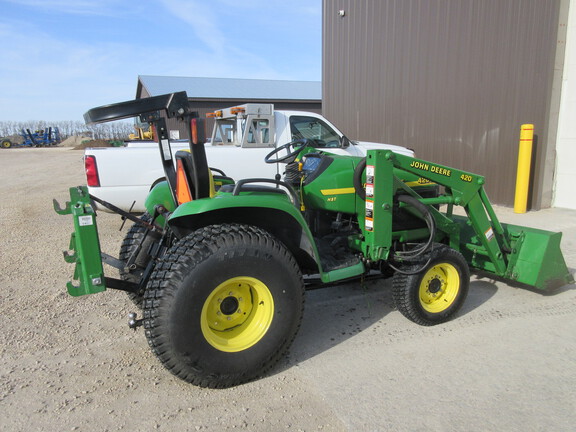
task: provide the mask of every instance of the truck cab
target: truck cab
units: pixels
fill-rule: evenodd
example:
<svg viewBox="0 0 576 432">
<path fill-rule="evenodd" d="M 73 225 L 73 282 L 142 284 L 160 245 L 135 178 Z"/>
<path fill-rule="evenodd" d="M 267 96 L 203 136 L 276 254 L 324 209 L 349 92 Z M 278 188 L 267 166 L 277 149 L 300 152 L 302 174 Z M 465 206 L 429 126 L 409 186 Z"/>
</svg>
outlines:
<svg viewBox="0 0 576 432">
<path fill-rule="evenodd" d="M 415 155 L 412 150 L 399 146 L 350 140 L 335 126 L 320 114 L 309 112 L 281 110 L 274 110 L 274 104 L 254 104 L 241 105 L 209 113 L 207 117 L 214 118 L 215 122 L 210 142 L 212 146 L 227 145 L 245 148 L 262 148 L 266 149 L 284 143 L 302 139 L 307 139 L 313 141 L 316 147 L 333 154 L 356 156 L 365 156 L 368 149 L 385 149 L 409 156 Z"/>
</svg>

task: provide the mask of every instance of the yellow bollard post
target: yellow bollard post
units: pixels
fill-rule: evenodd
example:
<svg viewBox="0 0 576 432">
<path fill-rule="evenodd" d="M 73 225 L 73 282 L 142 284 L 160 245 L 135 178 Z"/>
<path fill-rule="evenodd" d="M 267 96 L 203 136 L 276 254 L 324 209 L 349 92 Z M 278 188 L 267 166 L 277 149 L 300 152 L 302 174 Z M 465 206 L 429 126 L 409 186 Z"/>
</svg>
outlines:
<svg viewBox="0 0 576 432">
<path fill-rule="evenodd" d="M 531 161 L 533 141 L 533 136 L 534 124 L 523 124 L 521 127 L 519 146 L 517 173 L 514 208 L 514 213 L 526 213 L 531 169 Z"/>
</svg>

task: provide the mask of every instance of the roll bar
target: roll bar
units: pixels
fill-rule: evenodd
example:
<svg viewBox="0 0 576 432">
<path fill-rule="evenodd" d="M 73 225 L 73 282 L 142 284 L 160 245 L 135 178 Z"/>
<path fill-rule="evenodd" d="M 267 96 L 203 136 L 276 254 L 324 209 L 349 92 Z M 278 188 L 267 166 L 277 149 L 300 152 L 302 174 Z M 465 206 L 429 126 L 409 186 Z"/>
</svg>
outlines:
<svg viewBox="0 0 576 432">
<path fill-rule="evenodd" d="M 93 108 L 84 113 L 85 124 L 94 124 L 124 119 L 139 116 L 141 121 L 151 123 L 154 128 L 154 135 L 158 143 L 163 166 L 172 194 L 175 203 L 176 201 L 176 174 L 174 166 L 172 152 L 169 141 L 169 134 L 166 123 L 166 118 L 175 118 L 186 123 L 190 139 L 190 149 L 193 161 L 193 175 L 195 182 L 196 194 L 195 198 L 202 198 L 210 195 L 210 183 L 209 170 L 204 147 L 205 135 L 203 119 L 199 118 L 198 112 L 191 109 L 186 91 L 161 95 L 111 104 Z M 166 117 L 161 116 L 162 111 L 166 113 Z"/>
<path fill-rule="evenodd" d="M 159 111 L 165 111 L 168 118 L 173 118 L 189 116 L 193 116 L 194 112 L 191 110 L 186 91 L 167 94 L 106 105 L 90 109 L 84 115 L 85 124 L 94 124 L 124 119 L 144 115 L 143 121 L 150 120 L 149 115 L 151 114 L 156 117 L 154 114 Z"/>
</svg>

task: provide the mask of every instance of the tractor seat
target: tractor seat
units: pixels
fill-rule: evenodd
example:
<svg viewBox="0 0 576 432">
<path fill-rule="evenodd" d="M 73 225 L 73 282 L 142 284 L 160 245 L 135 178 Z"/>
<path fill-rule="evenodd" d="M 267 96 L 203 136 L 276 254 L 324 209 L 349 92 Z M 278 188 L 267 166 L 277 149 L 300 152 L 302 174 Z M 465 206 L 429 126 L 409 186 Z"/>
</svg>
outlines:
<svg viewBox="0 0 576 432">
<path fill-rule="evenodd" d="M 176 152 L 175 156 L 178 172 L 178 163 L 182 164 L 184 179 L 177 175 L 177 185 L 179 181 L 185 182 L 190 194 L 189 199 L 198 199 L 195 195 L 196 188 L 195 181 L 195 176 L 193 175 L 194 165 L 192 155 L 189 150 L 180 150 Z M 234 185 L 234 181 L 232 178 L 228 177 L 220 170 L 215 169 L 213 170 L 219 174 L 212 174 L 212 168 L 208 168 L 206 164 L 205 167 L 208 172 L 207 182 L 208 196 L 212 197 L 219 188 L 223 185 L 230 184 Z M 204 165 L 200 164 L 199 169 L 204 169 Z"/>
<path fill-rule="evenodd" d="M 234 186 L 234 180 L 230 177 L 223 175 L 217 175 L 212 173 L 213 184 L 214 186 L 215 191 L 219 191 L 223 186 Z M 212 167 L 210 171 L 213 171 Z"/>
</svg>

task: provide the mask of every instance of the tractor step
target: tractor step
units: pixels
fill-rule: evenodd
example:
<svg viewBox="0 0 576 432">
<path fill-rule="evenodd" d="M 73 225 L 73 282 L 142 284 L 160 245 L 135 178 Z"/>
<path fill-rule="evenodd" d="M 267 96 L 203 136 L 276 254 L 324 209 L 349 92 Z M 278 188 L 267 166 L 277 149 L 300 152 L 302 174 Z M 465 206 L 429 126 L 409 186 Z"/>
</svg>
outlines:
<svg viewBox="0 0 576 432">
<path fill-rule="evenodd" d="M 324 237 L 316 239 L 318 250 L 320 254 L 323 272 L 329 272 L 354 266 L 360 263 L 361 261 L 358 255 L 353 253 L 351 249 L 348 246 L 348 235 L 343 235 L 331 234 Z"/>
</svg>

